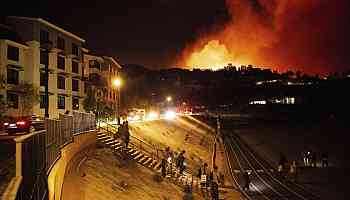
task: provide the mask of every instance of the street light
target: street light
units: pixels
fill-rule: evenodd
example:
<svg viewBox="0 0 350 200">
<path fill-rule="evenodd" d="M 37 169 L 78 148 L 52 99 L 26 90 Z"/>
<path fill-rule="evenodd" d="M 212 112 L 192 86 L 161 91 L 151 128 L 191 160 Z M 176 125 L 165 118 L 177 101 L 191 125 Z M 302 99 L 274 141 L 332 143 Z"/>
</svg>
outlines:
<svg viewBox="0 0 350 200">
<path fill-rule="evenodd" d="M 166 100 L 168 101 L 166 102 L 171 102 L 172 101 L 172 97 L 171 96 L 167 96 Z"/>
<path fill-rule="evenodd" d="M 117 120 L 117 124 L 120 125 L 120 88 L 122 84 L 121 80 L 118 78 L 113 81 L 113 85 L 116 87 L 118 95 L 117 104 L 117 112 L 115 113 L 115 117 Z"/>
</svg>

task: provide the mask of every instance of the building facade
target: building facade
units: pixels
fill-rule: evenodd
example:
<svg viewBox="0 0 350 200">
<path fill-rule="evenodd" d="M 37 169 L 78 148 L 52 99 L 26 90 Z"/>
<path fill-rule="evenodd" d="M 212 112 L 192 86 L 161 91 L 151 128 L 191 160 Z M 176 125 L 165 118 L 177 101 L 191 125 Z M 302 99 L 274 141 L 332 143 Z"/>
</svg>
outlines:
<svg viewBox="0 0 350 200">
<path fill-rule="evenodd" d="M 85 40 L 71 33 L 40 18 L 16 17 L 8 17 L 7 22 L 16 32 L 25 44 L 14 43 L 13 41 L 1 40 L 1 73 L 6 79 L 6 85 L 3 92 L 8 104 L 8 111 L 7 115 L 16 116 L 31 114 L 44 116 L 45 110 L 44 92 L 45 78 L 44 67 L 48 64 L 49 72 L 48 82 L 49 88 L 49 117 L 54 118 L 58 117 L 59 113 L 63 113 L 69 110 L 84 111 L 82 104 L 83 98 L 82 63 L 82 46 Z M 39 101 L 29 108 L 29 112 L 23 113 L 23 107 L 16 105 L 24 101 L 18 91 L 8 88 L 15 84 L 19 87 L 24 84 L 30 84 L 39 91 Z M 16 77 L 18 81 L 8 81 L 14 79 L 10 77 Z"/>
<path fill-rule="evenodd" d="M 84 77 L 87 81 L 84 89 L 85 95 L 89 95 L 86 93 L 89 86 L 93 91 L 93 93 L 98 101 L 103 102 L 104 106 L 108 108 L 111 111 L 116 111 L 118 108 L 118 101 L 120 97 L 119 89 L 112 82 L 120 76 L 120 71 L 122 67 L 120 65 L 115 59 L 111 57 L 98 55 L 93 53 L 86 49 L 84 49 L 83 58 L 83 65 Z"/>
</svg>

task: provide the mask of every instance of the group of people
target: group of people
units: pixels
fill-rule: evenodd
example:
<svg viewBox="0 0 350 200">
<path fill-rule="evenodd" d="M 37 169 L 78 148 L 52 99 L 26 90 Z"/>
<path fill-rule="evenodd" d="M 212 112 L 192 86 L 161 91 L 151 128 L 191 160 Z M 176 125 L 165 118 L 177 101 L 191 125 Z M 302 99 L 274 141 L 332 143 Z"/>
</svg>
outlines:
<svg viewBox="0 0 350 200">
<path fill-rule="evenodd" d="M 200 184 L 202 192 L 207 189 L 210 188 L 211 193 L 212 197 L 216 197 L 217 195 L 217 191 L 218 185 L 223 184 L 224 180 L 224 175 L 219 172 L 217 166 L 214 166 L 212 170 L 209 170 L 208 165 L 209 164 L 205 163 L 200 167 L 198 168 L 197 177 L 200 181 Z"/>
<path fill-rule="evenodd" d="M 185 160 L 186 159 L 184 155 L 186 152 L 187 151 L 183 150 L 180 152 L 175 152 L 171 151 L 170 147 L 167 147 L 164 152 L 164 156 L 162 160 L 161 161 L 161 172 L 163 177 L 164 177 L 169 173 L 171 174 L 176 172 L 177 171 L 180 175 L 183 174 L 184 170 L 186 169 L 186 165 Z"/>
<path fill-rule="evenodd" d="M 306 166 L 317 167 L 318 157 L 317 153 L 313 151 L 306 151 L 303 153 L 303 157 L 304 165 Z M 328 167 L 328 154 L 327 152 L 323 152 L 319 155 L 321 156 L 321 166 L 324 167 Z"/>
</svg>

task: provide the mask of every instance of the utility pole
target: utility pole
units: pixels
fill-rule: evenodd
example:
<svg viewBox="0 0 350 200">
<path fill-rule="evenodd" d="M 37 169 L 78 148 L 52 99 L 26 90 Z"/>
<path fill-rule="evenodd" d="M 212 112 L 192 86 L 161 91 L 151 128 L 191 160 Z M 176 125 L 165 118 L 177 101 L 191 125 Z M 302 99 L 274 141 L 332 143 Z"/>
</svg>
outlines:
<svg viewBox="0 0 350 200">
<path fill-rule="evenodd" d="M 216 165 L 216 158 L 217 146 L 217 142 L 218 138 L 220 135 L 221 124 L 220 123 L 220 118 L 218 114 L 216 120 L 217 124 L 216 133 L 214 139 L 213 153 L 212 160 L 212 168 L 213 170 Z"/>
</svg>

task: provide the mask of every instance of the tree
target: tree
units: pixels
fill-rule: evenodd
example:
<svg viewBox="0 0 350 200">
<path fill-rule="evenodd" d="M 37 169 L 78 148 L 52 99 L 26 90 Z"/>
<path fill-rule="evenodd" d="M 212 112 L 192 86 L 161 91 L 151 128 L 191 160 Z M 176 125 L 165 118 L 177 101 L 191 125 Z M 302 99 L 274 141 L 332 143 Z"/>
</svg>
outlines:
<svg viewBox="0 0 350 200">
<path fill-rule="evenodd" d="M 1 93 L 0 95 L 0 117 L 1 117 L 5 114 L 7 110 L 7 105 L 4 97 Z"/>
<path fill-rule="evenodd" d="M 21 111 L 24 116 L 32 114 L 32 107 L 40 102 L 40 92 L 39 88 L 34 86 L 33 84 L 28 83 L 24 83 L 16 86 L 16 90 L 19 91 L 19 96 L 21 100 L 20 102 L 21 106 Z"/>
<path fill-rule="evenodd" d="M 85 111 L 90 112 L 96 112 L 97 106 L 97 102 L 95 96 L 95 92 L 94 92 L 92 87 L 88 87 L 87 89 L 87 93 L 83 101 L 83 106 L 85 110 Z"/>
</svg>

